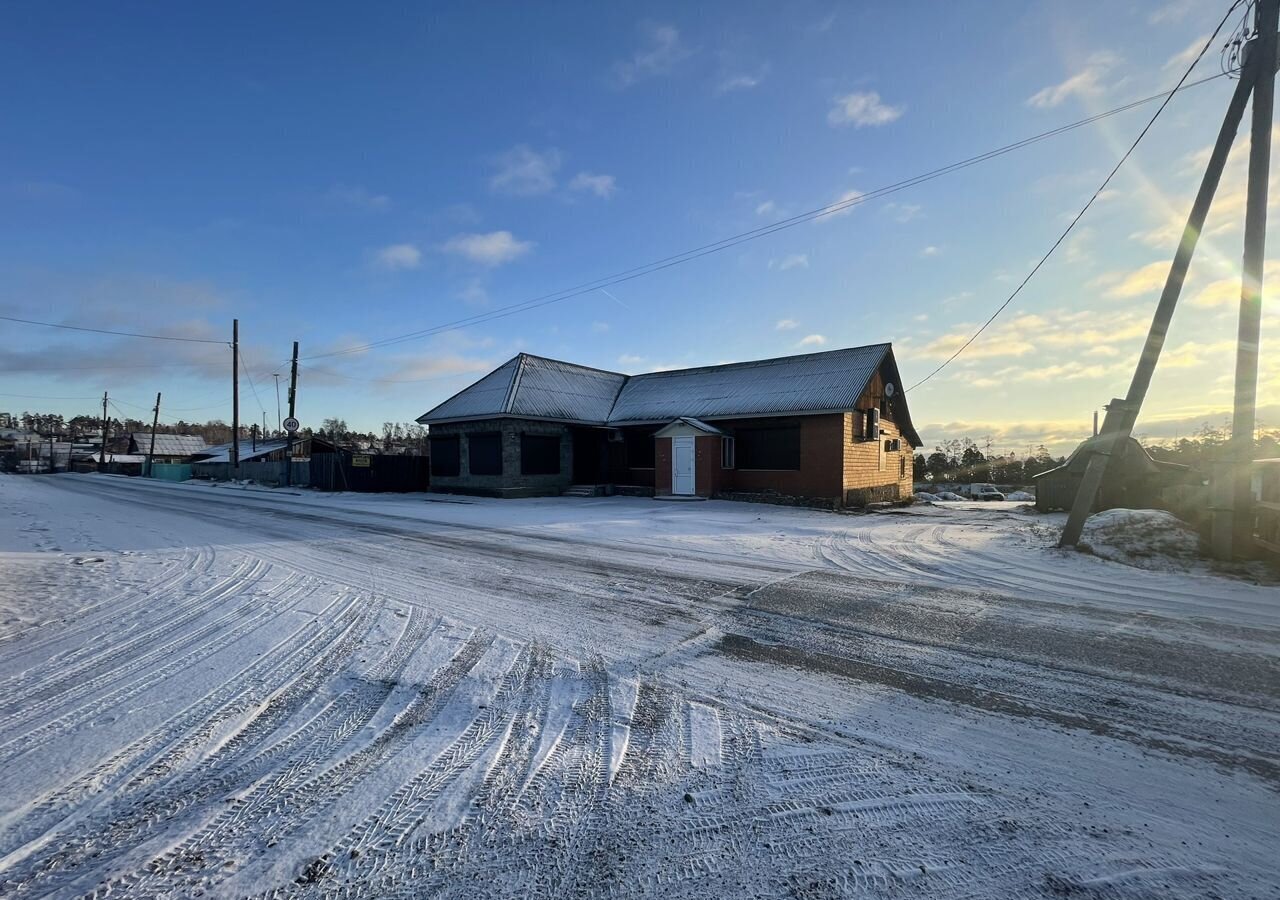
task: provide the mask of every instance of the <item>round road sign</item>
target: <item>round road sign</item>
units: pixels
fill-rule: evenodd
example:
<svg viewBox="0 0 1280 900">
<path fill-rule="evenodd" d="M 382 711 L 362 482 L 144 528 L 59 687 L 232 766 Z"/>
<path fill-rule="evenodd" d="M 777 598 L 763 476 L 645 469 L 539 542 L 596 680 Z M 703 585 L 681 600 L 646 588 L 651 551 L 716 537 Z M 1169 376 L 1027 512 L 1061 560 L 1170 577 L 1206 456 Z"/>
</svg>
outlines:
<svg viewBox="0 0 1280 900">
<path fill-rule="evenodd" d="M 289 432 L 297 432 L 300 427 L 300 422 L 296 417 L 292 417 L 285 418 L 282 424 L 285 430 Z"/>
</svg>

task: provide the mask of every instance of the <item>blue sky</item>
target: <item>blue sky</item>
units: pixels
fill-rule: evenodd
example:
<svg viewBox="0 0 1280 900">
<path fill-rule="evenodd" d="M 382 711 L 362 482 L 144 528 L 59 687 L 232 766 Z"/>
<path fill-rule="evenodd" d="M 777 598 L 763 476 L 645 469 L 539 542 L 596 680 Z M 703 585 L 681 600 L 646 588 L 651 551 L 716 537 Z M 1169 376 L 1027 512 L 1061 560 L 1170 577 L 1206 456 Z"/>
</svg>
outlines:
<svg viewBox="0 0 1280 900">
<path fill-rule="evenodd" d="M 1153 104 L 818 221 L 559 304 L 364 353 L 305 358 L 479 314 L 651 261 L 887 184 L 1171 87 L 1228 4 L 1172 3 L 573 4 L 35 4 L 5 8 L 0 47 L 0 313 L 126 331 L 223 338 L 238 316 L 252 388 L 242 390 L 242 417 L 275 422 L 274 379 L 296 338 L 304 356 L 298 414 L 308 425 L 334 414 L 363 429 L 411 419 L 521 349 L 629 373 L 893 340 L 906 383 L 920 379 L 1003 300 L 1092 192 L 1154 109 Z M 1179 96 L 1071 241 L 978 344 L 908 400 L 927 443 L 965 434 L 1004 450 L 1043 440 L 1063 451 L 1084 435 L 1093 409 L 1124 391 L 1200 168 L 1233 85 L 1224 77 Z M 92 398 L 106 388 L 132 413 L 164 391 L 169 418 L 229 417 L 228 354 L 222 347 L 86 335 L 4 323 L 0 409 L 92 410 Z M 1229 409 L 1243 201 L 1243 152 L 1234 156 L 1139 430 L 1154 437 L 1184 434 Z M 1280 368 L 1264 362 L 1261 420 L 1280 424 Z M 1280 330 L 1274 302 L 1267 311 L 1264 347 Z M 1215 47 L 1196 76 L 1219 72 Z"/>
</svg>

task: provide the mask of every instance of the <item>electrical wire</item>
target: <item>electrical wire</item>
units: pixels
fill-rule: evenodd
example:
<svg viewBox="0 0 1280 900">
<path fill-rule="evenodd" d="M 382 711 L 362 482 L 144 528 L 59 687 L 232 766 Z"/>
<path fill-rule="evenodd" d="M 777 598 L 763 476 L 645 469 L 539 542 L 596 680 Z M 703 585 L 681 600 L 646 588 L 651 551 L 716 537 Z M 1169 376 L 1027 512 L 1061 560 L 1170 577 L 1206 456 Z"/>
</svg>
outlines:
<svg viewBox="0 0 1280 900">
<path fill-rule="evenodd" d="M 203 339 L 149 334 L 143 333 L 119 331 L 30 320 L 9 316 L 0 315 L 1 320 L 27 325 L 126 337 L 178 342 L 212 344 L 226 344 L 229 342 L 213 339 Z"/>
<path fill-rule="evenodd" d="M 414 384 L 448 380 L 464 377 L 476 377 L 484 372 L 477 370 L 455 373 L 447 375 L 418 379 L 402 379 L 374 378 L 348 375 L 333 371 L 303 364 L 299 362 L 299 368 L 316 374 L 354 381 L 402 384 Z"/>
<path fill-rule="evenodd" d="M 555 292 L 435 326 L 351 347 L 301 357 L 310 360 L 363 352 L 495 320 L 563 301 L 661 271 L 803 223 L 842 212 L 857 205 L 901 191 L 1023 148 L 1066 132 L 1074 130 L 1162 98 L 1168 103 L 1174 92 L 1203 84 L 1225 76 L 1220 73 L 1180 86 L 1173 91 L 1155 94 L 930 171 L 838 202 L 813 209 L 721 240 Z"/>
<path fill-rule="evenodd" d="M 907 389 L 913 390 L 925 384 L 964 352 L 995 320 L 1015 299 L 1065 240 L 1119 171 L 1155 123 L 1169 103 L 1182 87 L 1195 67 L 1208 50 L 1233 12 L 1245 0 L 1235 0 L 1197 55 L 1147 123 L 1089 199 L 1026 276 L 983 324 L 952 354 L 931 372 Z"/>
</svg>

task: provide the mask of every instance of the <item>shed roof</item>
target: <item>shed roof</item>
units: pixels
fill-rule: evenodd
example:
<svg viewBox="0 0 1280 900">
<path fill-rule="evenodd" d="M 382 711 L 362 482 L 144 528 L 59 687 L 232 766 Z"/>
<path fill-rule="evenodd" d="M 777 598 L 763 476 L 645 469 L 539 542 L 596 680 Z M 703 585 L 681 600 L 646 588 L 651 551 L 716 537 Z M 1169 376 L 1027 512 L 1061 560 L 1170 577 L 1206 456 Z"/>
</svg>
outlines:
<svg viewBox="0 0 1280 900">
<path fill-rule="evenodd" d="M 287 438 L 260 440 L 256 443 L 256 448 L 251 442 L 242 440 L 239 445 L 238 460 L 243 462 L 259 458 L 286 447 L 289 442 Z M 233 445 L 230 442 L 203 448 L 199 453 L 202 457 L 196 463 L 228 463 L 230 459 L 230 451 Z M 299 444 L 300 440 L 294 439 L 295 446 Z"/>
<path fill-rule="evenodd" d="M 891 380 L 899 381 L 890 343 L 768 359 L 629 376 L 522 353 L 420 417 L 418 423 L 430 424 L 502 417 L 534 418 L 597 425 L 618 425 L 669 422 L 684 417 L 701 420 L 845 411 L 854 408 L 879 367 L 887 364 Z M 913 445 L 921 445 L 906 413 L 905 402 L 900 402 L 897 419 Z"/>
<path fill-rule="evenodd" d="M 155 454 L 163 456 L 184 456 L 197 454 L 203 452 L 207 446 L 204 438 L 198 435 L 169 434 L 157 433 L 154 437 Z M 132 446 L 142 453 L 150 453 L 152 435 L 148 432 L 133 432 L 131 436 Z"/>
</svg>

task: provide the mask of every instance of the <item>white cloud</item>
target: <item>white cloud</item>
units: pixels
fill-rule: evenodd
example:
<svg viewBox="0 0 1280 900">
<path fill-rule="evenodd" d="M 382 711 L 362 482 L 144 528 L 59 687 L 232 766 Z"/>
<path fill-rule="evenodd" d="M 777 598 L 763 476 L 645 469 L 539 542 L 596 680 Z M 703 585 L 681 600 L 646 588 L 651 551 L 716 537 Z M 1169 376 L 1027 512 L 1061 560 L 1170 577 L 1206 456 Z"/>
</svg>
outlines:
<svg viewBox="0 0 1280 900">
<path fill-rule="evenodd" d="M 330 204 L 345 206 L 364 211 L 373 212 L 382 212 L 390 208 L 391 204 L 390 198 L 386 195 L 373 193 L 362 187 L 340 184 L 336 184 L 325 193 L 325 198 Z"/>
<path fill-rule="evenodd" d="M 678 29 L 670 25 L 657 25 L 651 24 L 643 27 L 645 38 L 643 45 L 634 52 L 630 59 L 616 61 L 613 66 L 613 81 L 619 88 L 627 88 L 645 79 L 670 73 L 677 64 L 691 55 L 692 51 L 683 44 Z"/>
<path fill-rule="evenodd" d="M 552 147 L 540 153 L 522 143 L 494 158 L 493 162 L 497 169 L 489 181 L 490 189 L 496 193 L 520 196 L 532 196 L 548 193 L 556 187 L 556 175 L 561 162 L 560 152 Z"/>
<path fill-rule="evenodd" d="M 920 256 L 925 257 L 930 257 L 938 255 L 940 252 L 939 248 L 933 245 L 929 245 L 920 250 Z"/>
<path fill-rule="evenodd" d="M 827 338 L 821 334 L 810 334 L 801 339 L 797 344 L 797 347 L 819 347 L 827 344 Z"/>
<path fill-rule="evenodd" d="M 527 254 L 534 246 L 534 242 L 517 240 L 510 231 L 504 230 L 481 234 L 460 234 L 447 241 L 442 248 L 444 252 L 462 256 L 474 262 L 491 267 L 511 262 Z"/>
<path fill-rule="evenodd" d="M 767 200 L 757 205 L 755 211 L 758 216 L 771 216 L 778 212 L 778 206 L 773 200 Z"/>
<path fill-rule="evenodd" d="M 1106 295 L 1113 298 L 1124 299 L 1132 298 L 1153 292 L 1162 288 L 1166 282 L 1171 263 L 1164 261 L 1156 261 L 1125 273 L 1109 273 L 1096 279 L 1094 283 L 1100 286 L 1109 285 L 1106 289 Z"/>
<path fill-rule="evenodd" d="M 595 333 L 604 333 L 609 331 L 610 327 L 609 323 L 601 321 L 593 321 L 591 324 L 591 330 Z"/>
<path fill-rule="evenodd" d="M 722 75 L 715 86 L 714 93 L 720 95 L 736 91 L 753 89 L 759 86 L 765 79 L 769 70 L 769 65 L 763 65 L 754 72 L 727 72 Z"/>
<path fill-rule="evenodd" d="M 798 327 L 798 322 L 792 319 L 781 319 L 775 324 L 775 329 L 780 331 L 787 330 L 792 330 Z"/>
<path fill-rule="evenodd" d="M 1070 98 L 1095 96 L 1103 91 L 1102 78 L 1120 62 L 1119 57 L 1105 50 L 1091 55 L 1083 68 L 1060 83 L 1048 86 L 1033 94 L 1026 102 L 1030 106 L 1043 109 L 1056 107 Z"/>
<path fill-rule="evenodd" d="M 828 123 L 833 126 L 841 126 L 851 124 L 858 128 L 866 126 L 880 126 L 894 121 L 901 117 L 905 108 L 901 106 L 895 107 L 883 103 L 878 93 L 873 91 L 851 93 L 835 99 L 833 108 L 828 113 Z"/>
<path fill-rule="evenodd" d="M 919 217 L 922 209 L 921 205 L 917 204 L 890 202 L 884 206 L 885 211 L 890 213 L 897 222 L 904 224 L 909 222 Z"/>
<path fill-rule="evenodd" d="M 573 191 L 589 192 L 602 199 L 608 199 L 616 192 L 616 180 L 614 176 L 605 174 L 595 174 L 583 171 L 576 174 L 569 184 L 569 189 Z"/>
<path fill-rule="evenodd" d="M 1199 0 L 1173 0 L 1152 11 L 1148 16 L 1148 23 L 1155 24 L 1174 23 L 1179 22 L 1193 9 L 1198 5 Z"/>
<path fill-rule="evenodd" d="M 644 357 L 632 354 L 623 354 L 618 357 L 617 361 L 619 365 L 626 367 L 639 365 L 644 362 Z"/>
<path fill-rule="evenodd" d="M 857 190 L 849 190 L 840 195 L 829 205 L 838 206 L 845 204 L 841 208 L 818 217 L 818 220 L 829 220 L 850 214 L 855 206 L 859 206 L 864 193 Z"/>
<path fill-rule="evenodd" d="M 374 257 L 374 263 L 376 267 L 387 271 L 393 271 L 417 268 L 421 262 L 421 252 L 415 245 L 407 243 L 400 243 L 387 246 L 377 251 Z"/>
<path fill-rule="evenodd" d="M 779 260 L 777 259 L 771 259 L 768 264 L 768 268 L 780 271 L 785 271 L 796 268 L 808 268 L 809 262 L 807 254 L 791 254 Z"/>
<path fill-rule="evenodd" d="M 1173 56 L 1164 64 L 1163 69 L 1176 69 L 1181 70 L 1187 68 L 1197 57 L 1202 49 L 1209 40 L 1209 35 L 1205 34 L 1192 41 L 1186 48 Z"/>
<path fill-rule="evenodd" d="M 487 292 L 481 281 L 472 279 L 463 290 L 459 292 L 459 298 L 469 305 L 476 306 L 484 306 L 488 304 L 489 297 Z"/>
</svg>

